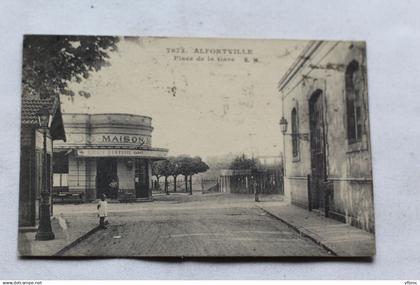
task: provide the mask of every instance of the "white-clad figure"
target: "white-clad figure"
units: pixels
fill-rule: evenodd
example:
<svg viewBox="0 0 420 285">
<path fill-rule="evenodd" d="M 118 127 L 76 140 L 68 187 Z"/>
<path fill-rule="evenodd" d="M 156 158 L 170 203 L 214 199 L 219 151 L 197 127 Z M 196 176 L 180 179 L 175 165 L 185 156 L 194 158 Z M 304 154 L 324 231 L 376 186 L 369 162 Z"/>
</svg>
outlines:
<svg viewBox="0 0 420 285">
<path fill-rule="evenodd" d="M 107 205 L 106 196 L 107 195 L 103 194 L 101 200 L 99 201 L 97 206 L 99 219 L 100 228 L 105 229 L 106 229 L 105 223 L 105 219 L 107 216 Z"/>
</svg>

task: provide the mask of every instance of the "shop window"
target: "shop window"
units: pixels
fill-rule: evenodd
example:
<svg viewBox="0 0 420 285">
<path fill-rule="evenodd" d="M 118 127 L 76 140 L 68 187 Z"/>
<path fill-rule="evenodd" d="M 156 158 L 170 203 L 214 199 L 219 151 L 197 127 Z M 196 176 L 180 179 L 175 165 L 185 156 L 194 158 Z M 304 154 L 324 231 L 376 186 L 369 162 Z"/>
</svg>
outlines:
<svg viewBox="0 0 420 285">
<path fill-rule="evenodd" d="M 299 137 L 298 120 L 298 116 L 296 108 L 294 108 L 292 109 L 291 118 L 291 129 L 292 135 L 291 133 L 292 139 L 292 150 L 293 158 L 298 158 L 299 156 Z"/>
<path fill-rule="evenodd" d="M 53 188 L 55 192 L 69 191 L 68 190 L 68 183 L 67 181 L 69 169 L 68 155 L 64 152 L 54 152 L 53 162 Z"/>
<path fill-rule="evenodd" d="M 350 144 L 356 142 L 361 141 L 363 130 L 363 101 L 361 89 L 363 85 L 362 78 L 362 73 L 360 69 L 358 61 L 352 61 L 348 66 L 346 70 L 345 79 L 346 97 L 347 115 L 347 139 Z"/>
<path fill-rule="evenodd" d="M 68 187 L 68 181 L 67 183 L 68 174 L 58 173 L 54 173 L 53 176 L 53 186 L 56 187 Z"/>
<path fill-rule="evenodd" d="M 54 152 L 54 157 L 53 172 L 56 173 L 68 173 L 69 165 L 68 159 L 68 155 L 66 155 L 66 152 Z"/>
</svg>

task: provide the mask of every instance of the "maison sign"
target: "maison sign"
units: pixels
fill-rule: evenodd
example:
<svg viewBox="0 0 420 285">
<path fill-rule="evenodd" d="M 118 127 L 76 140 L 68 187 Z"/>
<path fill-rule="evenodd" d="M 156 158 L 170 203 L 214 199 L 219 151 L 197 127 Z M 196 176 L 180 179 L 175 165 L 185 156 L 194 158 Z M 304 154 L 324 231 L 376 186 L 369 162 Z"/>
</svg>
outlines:
<svg viewBox="0 0 420 285">
<path fill-rule="evenodd" d="M 150 147 L 151 145 L 151 140 L 150 136 L 137 135 L 117 134 L 92 134 L 90 138 L 90 143 L 93 144 L 117 145 L 126 145 L 145 146 Z"/>
</svg>

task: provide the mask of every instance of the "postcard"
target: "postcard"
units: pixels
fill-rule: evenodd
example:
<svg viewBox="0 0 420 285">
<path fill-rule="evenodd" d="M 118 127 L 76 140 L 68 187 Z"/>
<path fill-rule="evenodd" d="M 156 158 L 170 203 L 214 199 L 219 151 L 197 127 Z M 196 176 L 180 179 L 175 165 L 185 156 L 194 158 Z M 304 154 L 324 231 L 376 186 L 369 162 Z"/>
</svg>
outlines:
<svg viewBox="0 0 420 285">
<path fill-rule="evenodd" d="M 26 35 L 23 40 L 20 182 L 18 251 L 20 256 L 103 257 L 368 257 L 375 255 L 375 235 L 366 51 L 366 43 L 360 41 L 286 40 L 54 35 Z"/>
</svg>

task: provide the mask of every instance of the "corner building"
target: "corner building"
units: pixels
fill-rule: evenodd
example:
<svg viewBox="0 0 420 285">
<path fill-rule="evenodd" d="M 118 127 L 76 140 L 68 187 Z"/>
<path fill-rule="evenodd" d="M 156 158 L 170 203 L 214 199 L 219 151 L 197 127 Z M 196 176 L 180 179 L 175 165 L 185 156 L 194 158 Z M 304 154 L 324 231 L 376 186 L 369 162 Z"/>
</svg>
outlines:
<svg viewBox="0 0 420 285">
<path fill-rule="evenodd" d="M 145 116 L 126 114 L 92 114 L 74 113 L 72 114 L 63 114 L 64 127 L 67 133 L 67 142 L 59 141 L 54 145 L 54 164 L 53 185 L 55 193 L 61 193 L 80 194 L 84 201 L 90 201 L 100 198 L 103 193 L 112 199 L 122 199 L 122 197 L 134 199 L 151 199 L 151 165 L 153 161 L 165 159 L 169 150 L 160 148 L 152 148 L 151 142 L 153 128 L 151 124 L 152 118 Z"/>
</svg>

